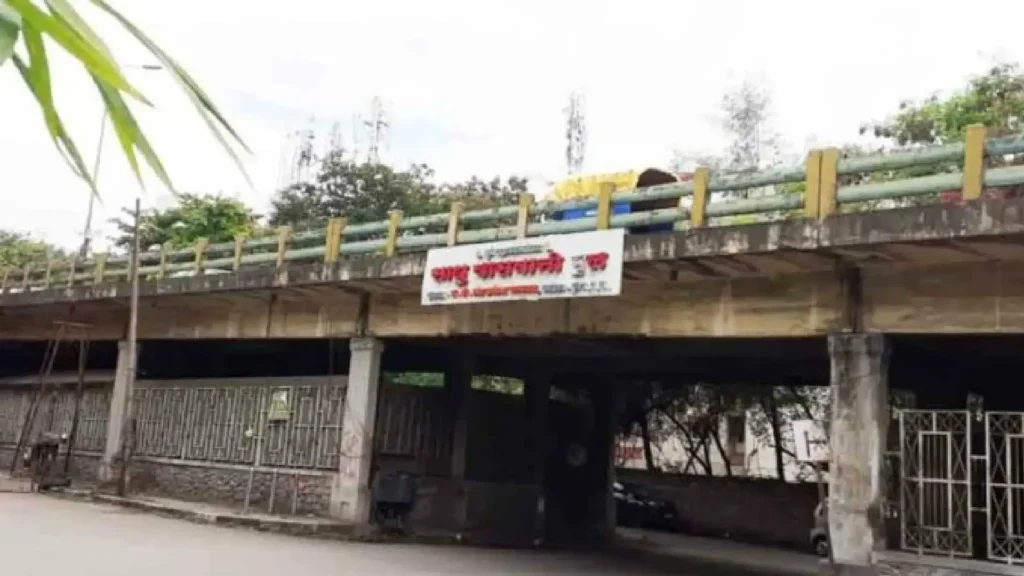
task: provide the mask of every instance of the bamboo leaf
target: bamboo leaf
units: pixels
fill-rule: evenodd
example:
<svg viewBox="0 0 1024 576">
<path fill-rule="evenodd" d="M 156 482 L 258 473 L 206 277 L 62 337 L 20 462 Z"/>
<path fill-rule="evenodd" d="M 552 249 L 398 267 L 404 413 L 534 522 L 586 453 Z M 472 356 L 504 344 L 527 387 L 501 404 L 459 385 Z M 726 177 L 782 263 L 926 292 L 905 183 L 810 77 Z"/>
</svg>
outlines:
<svg viewBox="0 0 1024 576">
<path fill-rule="evenodd" d="M 113 62 L 113 58 L 106 45 L 102 40 L 84 20 L 74 8 L 67 0 L 45 0 L 52 14 L 57 18 L 63 21 L 64 24 L 76 32 L 84 41 L 103 53 L 109 59 Z"/>
<path fill-rule="evenodd" d="M 86 181 L 92 193 L 98 196 L 98 190 L 74 142 L 67 132 L 54 104 L 48 62 L 42 36 L 30 23 L 23 21 L 22 34 L 30 60 L 27 64 L 16 54 L 13 55 L 13 60 L 27 86 L 34 96 L 44 117 L 45 124 L 57 148 L 74 173 Z"/>
<path fill-rule="evenodd" d="M 190 99 L 209 129 L 234 162 L 251 188 L 252 182 L 238 155 L 221 132 L 222 128 L 227 131 L 231 138 L 247 152 L 252 152 L 208 96 L 182 67 L 137 27 L 116 10 L 105 0 L 92 0 L 93 4 L 115 19 L 157 58 Z"/>
<path fill-rule="evenodd" d="M 21 25 L 21 19 L 18 13 L 9 7 L 4 0 L 0 0 L 0 67 L 8 60 L 14 52 L 14 48 L 17 42 Z"/>
<path fill-rule="evenodd" d="M 138 162 L 136 152 L 141 154 L 154 173 L 169 190 L 176 194 L 170 178 L 158 156 L 155 152 L 121 94 L 116 90 L 97 81 L 96 83 L 108 112 L 109 117 L 122 148 L 140 185 L 144 187 Z"/>
<path fill-rule="evenodd" d="M 21 15 L 23 26 L 30 24 L 42 34 L 47 35 L 85 66 L 90 75 L 100 78 L 106 83 L 144 103 L 149 104 L 145 97 L 129 84 L 122 74 L 117 64 L 109 55 L 104 53 L 105 47 L 98 47 L 89 43 L 64 21 L 42 11 L 29 0 L 4 0 Z"/>
</svg>

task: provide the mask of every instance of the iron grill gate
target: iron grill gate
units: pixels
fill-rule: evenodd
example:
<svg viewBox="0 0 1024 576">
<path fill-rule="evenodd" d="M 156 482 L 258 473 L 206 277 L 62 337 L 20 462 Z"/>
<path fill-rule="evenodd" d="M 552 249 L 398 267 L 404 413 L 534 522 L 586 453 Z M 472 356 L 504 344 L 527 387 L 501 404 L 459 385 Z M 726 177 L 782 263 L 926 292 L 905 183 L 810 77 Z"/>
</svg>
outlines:
<svg viewBox="0 0 1024 576">
<path fill-rule="evenodd" d="M 905 551 L 952 556 L 971 556 L 973 552 L 970 442 L 971 438 L 971 414 L 967 411 L 900 410 L 899 415 L 899 437 L 901 472 L 899 497 L 900 503 L 901 546 Z"/>
<path fill-rule="evenodd" d="M 987 492 L 988 544 L 987 552 L 989 559 L 1012 564 L 1024 564 L 1024 413 L 990 412 L 985 415 Z"/>
</svg>

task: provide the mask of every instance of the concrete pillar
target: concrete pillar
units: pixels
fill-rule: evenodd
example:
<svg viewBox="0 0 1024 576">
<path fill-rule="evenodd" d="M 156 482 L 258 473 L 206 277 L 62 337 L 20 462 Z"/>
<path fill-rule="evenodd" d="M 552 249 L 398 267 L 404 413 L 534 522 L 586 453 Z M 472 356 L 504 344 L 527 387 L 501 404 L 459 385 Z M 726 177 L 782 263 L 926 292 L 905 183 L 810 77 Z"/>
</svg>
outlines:
<svg viewBox="0 0 1024 576">
<path fill-rule="evenodd" d="M 467 506 L 466 479 L 470 421 L 469 396 L 471 392 L 474 367 L 471 358 L 461 355 L 452 358 L 444 374 L 445 391 L 448 397 L 452 429 L 451 456 L 451 476 L 455 491 L 454 528 L 460 532 L 465 529 L 467 520 Z"/>
<path fill-rule="evenodd" d="M 602 384 L 603 390 L 596 396 L 595 407 L 596 413 L 598 450 L 594 454 L 595 459 L 599 459 L 599 473 L 601 477 L 599 488 L 595 493 L 595 507 L 598 511 L 596 533 L 599 545 L 606 547 L 612 545 L 615 537 L 616 517 L 616 508 L 613 493 L 613 484 L 615 480 L 615 445 L 619 420 L 624 407 L 626 382 L 612 380 Z"/>
<path fill-rule="evenodd" d="M 114 383 L 110 402 L 104 451 L 100 463 L 98 471 L 98 478 L 101 483 L 106 483 L 116 480 L 119 472 L 118 463 L 125 427 L 126 403 L 128 395 L 129 377 L 129 363 L 128 343 L 124 341 L 119 341 Z"/>
<path fill-rule="evenodd" d="M 338 475 L 332 488 L 330 507 L 331 515 L 344 521 L 359 524 L 367 524 L 370 519 L 371 494 L 370 481 L 380 380 L 380 369 L 383 341 L 371 338 L 353 338 L 350 342 L 350 360 L 342 427 L 341 450 Z"/>
<path fill-rule="evenodd" d="M 543 542 L 546 528 L 546 466 L 550 448 L 549 431 L 549 407 L 553 376 L 549 373 L 541 372 L 528 376 L 524 383 L 524 392 L 530 433 L 529 444 L 533 456 L 532 467 L 532 479 L 538 491 L 537 505 L 534 526 L 534 539 L 536 544 Z"/>
<path fill-rule="evenodd" d="M 884 337 L 880 334 L 857 334 L 830 335 L 828 342 L 831 364 L 832 412 L 831 435 L 832 459 L 830 469 L 829 527 L 835 561 L 846 574 L 871 573 L 871 556 L 874 551 L 885 549 L 884 495 L 885 491 L 884 456 L 887 430 L 888 354 Z"/>
</svg>

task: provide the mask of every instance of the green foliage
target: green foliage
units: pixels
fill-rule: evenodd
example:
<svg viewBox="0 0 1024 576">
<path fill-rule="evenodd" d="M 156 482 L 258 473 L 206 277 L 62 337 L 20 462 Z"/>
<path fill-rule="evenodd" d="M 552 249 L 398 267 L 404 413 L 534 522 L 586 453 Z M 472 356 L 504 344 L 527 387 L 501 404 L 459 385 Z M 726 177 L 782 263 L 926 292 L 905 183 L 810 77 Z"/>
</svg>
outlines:
<svg viewBox="0 0 1024 576">
<path fill-rule="evenodd" d="M 276 225 L 288 224 L 302 227 L 322 222 L 331 217 L 347 217 L 350 223 L 359 223 L 386 220 L 390 210 L 401 210 L 404 217 L 446 212 L 453 201 L 463 201 L 468 209 L 484 208 L 514 202 L 518 193 L 527 191 L 527 179 L 513 177 L 507 181 L 497 178 L 487 181 L 475 177 L 465 182 L 436 185 L 432 182 L 434 172 L 425 164 L 412 165 L 408 170 L 399 170 L 387 165 L 376 163 L 360 163 L 338 156 L 327 156 L 313 182 L 299 183 L 278 193 L 272 203 L 270 223 Z"/>
<path fill-rule="evenodd" d="M 146 211 L 142 216 L 140 224 L 140 244 L 144 250 L 151 246 L 169 243 L 172 247 L 179 248 L 193 245 L 200 239 L 207 239 L 212 243 L 232 241 L 238 233 L 250 235 L 257 229 L 257 217 L 251 209 L 238 200 L 213 195 L 184 194 L 177 196 L 177 204 L 167 209 Z M 118 246 L 129 250 L 132 244 L 133 220 L 124 218 L 113 220 L 120 232 L 114 243 Z"/>
<path fill-rule="evenodd" d="M 67 257 L 63 251 L 43 241 L 34 239 L 28 235 L 14 232 L 0 231 L 0 269 L 9 268 L 22 268 L 29 263 L 44 263 L 48 257 L 57 258 Z"/>
<path fill-rule="evenodd" d="M 55 145 L 75 174 L 86 181 L 94 194 L 98 194 L 94 179 L 56 108 L 47 45 L 56 45 L 80 64 L 96 86 L 106 113 L 129 165 L 141 182 L 139 155 L 164 185 L 173 190 L 170 179 L 161 162 L 138 123 L 128 103 L 129 98 L 138 103 L 150 105 L 146 98 L 126 80 L 120 67 L 101 38 L 79 14 L 70 0 L 0 0 L 0 67 L 11 61 L 38 105 L 47 129 Z M 173 59 L 105 0 L 88 0 L 94 7 L 116 22 L 140 43 L 179 86 L 193 104 L 200 117 L 243 172 L 242 166 L 221 130 L 225 131 L 234 142 L 245 148 L 245 144 L 194 79 Z"/>
<path fill-rule="evenodd" d="M 889 140 L 900 146 L 939 144 L 963 141 L 968 125 L 983 124 L 988 127 L 993 137 L 1018 133 L 1024 130 L 1024 73 L 1018 63 L 1000 63 L 988 70 L 986 74 L 970 78 L 964 87 L 945 99 L 935 95 L 921 102 L 902 102 L 897 113 L 883 122 L 863 127 L 862 132 L 872 131 L 877 137 Z"/>
</svg>

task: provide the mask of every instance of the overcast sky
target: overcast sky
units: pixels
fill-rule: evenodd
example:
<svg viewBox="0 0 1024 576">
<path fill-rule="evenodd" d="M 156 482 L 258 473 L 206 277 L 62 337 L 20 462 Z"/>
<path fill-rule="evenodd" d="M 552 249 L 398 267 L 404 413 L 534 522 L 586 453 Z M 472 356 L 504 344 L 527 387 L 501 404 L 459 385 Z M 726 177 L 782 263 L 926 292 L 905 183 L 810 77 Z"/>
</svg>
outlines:
<svg viewBox="0 0 1024 576">
<path fill-rule="evenodd" d="M 255 186 L 250 189 L 165 74 L 132 70 L 128 76 L 156 105 L 139 114 L 180 191 L 229 193 L 264 210 L 278 180 L 285 136 L 315 116 L 320 127 L 342 120 L 350 144 L 352 114 L 366 113 L 375 94 L 383 98 L 392 127 L 383 156 L 395 165 L 428 162 L 442 178 L 520 174 L 542 183 L 564 176 L 563 111 L 570 90 L 585 91 L 589 136 L 585 169 L 593 172 L 666 165 L 673 148 L 712 153 L 723 143 L 713 118 L 723 91 L 749 77 L 765 82 L 775 100 L 774 124 L 793 153 L 801 153 L 809 143 L 826 144 L 855 140 L 860 123 L 886 116 L 900 101 L 956 86 L 996 58 L 1024 60 L 1024 38 L 1018 32 L 1024 8 L 1014 1 L 973 1 L 969 15 L 934 2 L 894 0 L 840 4 L 790 0 L 717 0 L 713 2 L 621 0 L 387 0 L 332 2 L 321 0 L 115 0 L 115 4 L 193 72 L 254 150 L 245 160 Z M 80 243 L 88 189 L 72 176 L 54 148 L 13 66 L 2 68 L 0 80 L 0 228 L 32 233 L 69 247 Z M 95 90 L 70 61 L 54 56 L 57 97 L 64 118 L 91 165 L 102 111 Z M 107 139 L 100 176 L 103 203 L 96 222 L 102 237 L 112 232 L 107 219 L 132 202 L 139 189 L 111 139 Z M 111 45 L 122 64 L 147 64 L 153 60 L 111 25 Z M 168 196 L 155 180 L 147 178 L 144 205 L 166 204 Z"/>
</svg>

